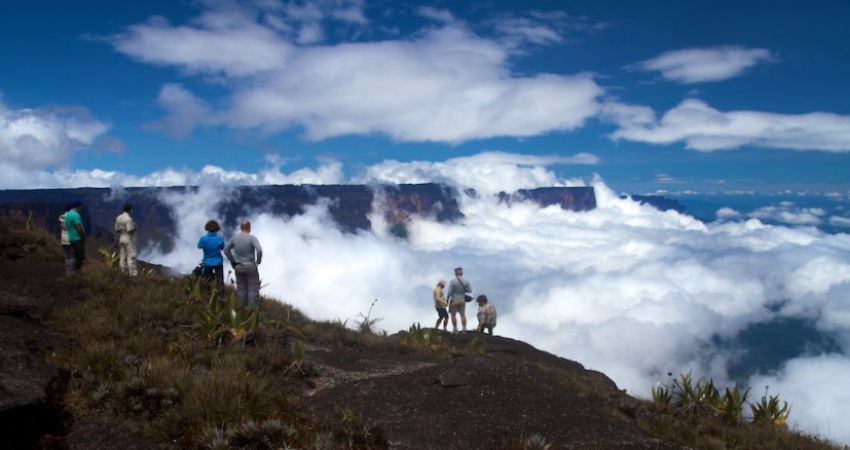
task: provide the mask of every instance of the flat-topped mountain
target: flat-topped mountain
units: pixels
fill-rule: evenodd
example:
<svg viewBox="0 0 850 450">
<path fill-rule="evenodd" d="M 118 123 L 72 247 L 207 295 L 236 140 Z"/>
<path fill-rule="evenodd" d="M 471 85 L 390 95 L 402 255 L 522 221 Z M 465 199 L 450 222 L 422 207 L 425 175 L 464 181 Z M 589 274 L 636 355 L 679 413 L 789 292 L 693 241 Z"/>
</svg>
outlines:
<svg viewBox="0 0 850 450">
<path fill-rule="evenodd" d="M 455 221 L 463 216 L 458 205 L 459 195 L 475 195 L 475 192 L 460 192 L 447 186 L 438 184 L 404 184 L 380 186 L 350 185 L 273 185 L 233 187 L 221 190 L 220 220 L 225 228 L 234 228 L 240 218 L 252 213 L 262 212 L 280 216 L 294 216 L 302 213 L 304 206 L 316 204 L 321 199 L 330 199 L 329 212 L 338 225 L 348 231 L 371 229 L 370 217 L 375 199 L 379 196 L 386 219 L 396 234 L 404 234 L 404 223 L 412 216 L 432 217 L 439 221 Z M 129 188 L 118 191 L 107 188 L 54 189 L 34 190 L 0 190 L 0 214 L 23 220 L 32 213 L 33 224 L 45 228 L 52 233 L 58 233 L 57 217 L 62 214 L 64 205 L 73 200 L 81 200 L 84 205 L 82 222 L 94 237 L 111 235 L 115 217 L 120 214 L 123 203 L 129 202 L 134 205 L 133 214 L 137 221 L 146 225 L 139 230 L 140 247 L 155 243 L 167 251 L 171 243 L 165 237 L 173 235 L 175 224 L 171 211 L 164 199 L 170 195 L 198 192 L 198 187 L 171 187 L 167 188 Z M 567 210 L 586 211 L 597 207 L 593 187 L 555 187 L 524 190 L 498 196 L 503 202 L 533 201 L 545 206 L 556 204 Z"/>
</svg>

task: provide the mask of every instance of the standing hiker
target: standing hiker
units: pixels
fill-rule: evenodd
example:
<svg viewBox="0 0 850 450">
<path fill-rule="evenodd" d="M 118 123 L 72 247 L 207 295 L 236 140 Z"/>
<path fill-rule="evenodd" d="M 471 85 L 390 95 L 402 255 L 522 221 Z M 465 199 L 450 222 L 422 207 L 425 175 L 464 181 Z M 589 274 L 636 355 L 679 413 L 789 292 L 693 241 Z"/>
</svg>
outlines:
<svg viewBox="0 0 850 450">
<path fill-rule="evenodd" d="M 440 280 L 433 291 L 433 296 L 434 304 L 438 314 L 438 318 L 435 325 L 435 329 L 439 329 L 441 320 L 443 324 L 443 330 L 447 332 L 447 325 L 449 317 L 447 309 L 448 304 L 445 297 L 443 290 L 446 284 L 445 280 Z"/>
<path fill-rule="evenodd" d="M 82 223 L 82 219 L 80 213 L 82 209 L 82 201 L 76 200 L 69 205 L 70 209 L 65 215 L 65 222 L 68 232 L 68 239 L 74 255 L 74 261 L 71 267 L 71 273 L 77 272 L 81 267 L 85 260 L 85 244 L 86 234 Z"/>
<path fill-rule="evenodd" d="M 260 280 L 257 266 L 261 264 L 263 253 L 262 248 L 257 238 L 251 234 L 251 222 L 245 218 L 240 225 L 240 233 L 234 236 L 229 240 L 224 248 L 224 253 L 230 262 L 236 275 L 237 291 L 237 296 L 241 305 L 247 305 L 255 309 L 259 307 L 259 300 Z"/>
<path fill-rule="evenodd" d="M 137 276 L 137 257 L 136 234 L 136 225 L 134 220 L 131 216 L 132 206 L 130 203 L 125 203 L 123 207 L 123 213 L 117 216 L 115 223 L 115 231 L 118 235 L 119 267 L 122 272 L 133 276 Z"/>
<path fill-rule="evenodd" d="M 198 248 L 203 250 L 203 255 L 201 275 L 215 288 L 218 296 L 222 297 L 224 292 L 223 257 L 221 251 L 224 249 L 225 243 L 222 237 L 217 234 L 221 228 L 217 221 L 211 220 L 206 223 L 204 228 L 208 233 L 201 237 L 198 243 Z"/>
<path fill-rule="evenodd" d="M 74 257 L 74 252 L 69 240 L 69 233 L 65 218 L 67 213 L 69 212 L 71 208 L 70 203 L 67 203 L 64 208 L 64 212 L 59 217 L 60 228 L 61 232 L 60 236 L 60 240 L 64 254 L 65 262 L 66 275 L 70 275 L 73 271 Z"/>
<path fill-rule="evenodd" d="M 450 302 L 449 311 L 453 326 L 453 333 L 457 333 L 457 314 L 459 313 L 461 317 L 463 332 L 467 332 L 466 328 L 467 322 L 465 313 L 466 297 L 468 293 L 472 292 L 471 285 L 468 280 L 463 278 L 463 270 L 461 266 L 454 269 L 455 274 L 455 278 L 451 280 L 449 284 L 448 295 Z"/>
</svg>

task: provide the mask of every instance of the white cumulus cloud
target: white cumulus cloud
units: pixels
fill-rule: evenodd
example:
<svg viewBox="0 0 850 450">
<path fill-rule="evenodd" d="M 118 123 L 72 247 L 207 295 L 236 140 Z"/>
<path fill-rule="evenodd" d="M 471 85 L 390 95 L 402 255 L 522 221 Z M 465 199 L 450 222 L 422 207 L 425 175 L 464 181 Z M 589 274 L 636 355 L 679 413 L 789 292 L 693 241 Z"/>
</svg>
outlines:
<svg viewBox="0 0 850 450">
<path fill-rule="evenodd" d="M 294 21 L 284 13 L 267 13 L 276 20 L 260 19 L 248 9 L 208 10 L 185 25 L 172 25 L 160 17 L 130 27 L 124 32 L 108 39 L 117 51 L 144 62 L 178 67 L 193 76 L 218 76 L 229 93 L 221 108 L 212 112 L 185 88 L 171 84 L 163 88 L 158 102 L 170 113 L 161 126 L 179 135 L 198 126 L 218 125 L 269 133 L 302 128 L 307 139 L 320 140 L 336 136 L 382 134 L 398 141 L 455 143 L 498 136 L 524 137 L 579 128 L 599 111 L 598 99 L 604 92 L 589 74 L 540 74 L 521 77 L 510 72 L 511 45 L 475 34 L 461 23 L 448 22 L 433 28 L 427 28 L 405 38 L 308 45 L 290 33 Z M 312 44 L 319 40 L 319 30 L 302 31 L 301 38 Z M 419 13 L 448 20 L 447 11 L 425 8 Z M 305 10 L 299 20 L 309 16 Z"/>
<path fill-rule="evenodd" d="M 651 59 L 628 66 L 631 70 L 654 71 L 660 72 L 665 79 L 685 84 L 720 81 L 739 76 L 748 69 L 760 63 L 771 61 L 774 57 L 768 49 L 755 49 L 736 46 L 722 46 L 720 47 L 684 49 L 666 52 Z"/>
<path fill-rule="evenodd" d="M 687 148 L 702 151 L 728 150 L 745 146 L 797 150 L 818 150 L 834 152 L 850 152 L 850 116 L 828 113 L 816 112 L 795 115 L 753 111 L 737 111 L 723 112 L 709 106 L 706 102 L 695 99 L 687 99 L 657 119 L 649 108 L 624 105 L 606 105 L 604 117 L 617 123 L 620 127 L 611 135 L 614 140 L 626 140 L 664 145 L 683 142 Z"/>
<path fill-rule="evenodd" d="M 86 109 L 75 107 L 48 107 L 36 109 L 13 109 L 0 100 L 0 155 L 3 161 L 0 165 L 0 173 L 8 173 L 10 178 L 16 175 L 26 179 L 26 172 L 50 168 L 62 168 L 68 165 L 75 153 L 91 148 L 98 138 L 105 135 L 111 125 L 92 118 Z"/>
</svg>

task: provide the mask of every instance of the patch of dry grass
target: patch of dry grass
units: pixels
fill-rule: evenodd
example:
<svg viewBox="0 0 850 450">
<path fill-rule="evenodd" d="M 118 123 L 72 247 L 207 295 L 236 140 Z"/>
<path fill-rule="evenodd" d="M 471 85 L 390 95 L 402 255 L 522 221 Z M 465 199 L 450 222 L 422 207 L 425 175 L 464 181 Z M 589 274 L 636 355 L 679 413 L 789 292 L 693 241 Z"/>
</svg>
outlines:
<svg viewBox="0 0 850 450">
<path fill-rule="evenodd" d="M 68 282 L 70 289 L 78 289 L 86 300 L 53 310 L 47 321 L 52 328 L 70 336 L 74 343 L 68 350 L 56 352 L 51 359 L 72 371 L 72 381 L 67 397 L 67 406 L 76 417 L 92 416 L 121 423 L 149 438 L 165 449 L 208 449 L 212 441 L 222 449 L 261 448 L 339 448 L 350 442 L 361 442 L 363 450 L 387 448 L 386 441 L 363 435 L 337 432 L 344 427 L 343 418 L 319 419 L 301 406 L 298 399 L 307 385 L 302 374 L 288 369 L 293 360 L 291 342 L 295 339 L 305 339 L 302 328 L 319 337 L 326 329 L 316 328 L 299 312 L 287 305 L 265 299 L 256 331 L 240 334 L 226 330 L 226 338 L 206 338 L 203 332 L 205 302 L 193 296 L 189 281 L 148 274 L 130 279 L 102 262 L 93 261 Z"/>
<path fill-rule="evenodd" d="M 55 262 L 64 262 L 64 256 L 57 236 L 52 235 L 42 228 L 28 229 L 27 221 L 13 220 L 7 217 L 0 217 L 0 251 L 18 251 L 29 257 L 40 261 Z"/>
</svg>

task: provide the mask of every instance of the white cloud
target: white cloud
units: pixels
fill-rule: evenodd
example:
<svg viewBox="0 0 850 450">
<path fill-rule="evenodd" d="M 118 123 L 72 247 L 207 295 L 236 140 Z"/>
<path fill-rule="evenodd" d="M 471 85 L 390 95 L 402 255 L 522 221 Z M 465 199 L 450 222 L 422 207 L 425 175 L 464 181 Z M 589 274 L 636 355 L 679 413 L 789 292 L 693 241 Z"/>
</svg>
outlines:
<svg viewBox="0 0 850 450">
<path fill-rule="evenodd" d="M 529 18 L 510 18 L 497 21 L 496 28 L 500 33 L 516 38 L 522 41 L 534 44 L 543 45 L 559 43 L 563 41 L 561 34 L 555 29 L 545 24 L 533 20 Z"/>
<path fill-rule="evenodd" d="M 416 322 L 426 324 L 435 319 L 430 294 L 436 280 L 449 276 L 452 268 L 462 264 L 476 293 L 486 293 L 501 313 L 496 333 L 518 339 L 603 372 L 634 394 L 643 395 L 669 371 L 713 378 L 720 385 L 729 381 L 725 369 L 738 355 L 714 346 L 715 338 L 731 338 L 747 326 L 783 317 L 806 317 L 846 347 L 850 347 L 850 312 L 845 301 L 850 292 L 850 270 L 845 262 L 850 258 L 850 235 L 824 235 L 814 229 L 767 226 L 756 220 L 706 224 L 672 211 L 663 212 L 619 196 L 600 181 L 594 179 L 598 208 L 584 213 L 525 203 L 504 204 L 491 195 L 503 181 L 518 179 L 523 182 L 502 189 L 572 185 L 572 181 L 559 179 L 543 166 L 564 161 L 557 158 L 530 158 L 493 153 L 435 163 L 388 161 L 367 169 L 363 179 L 414 182 L 453 180 L 460 188 L 474 187 L 480 194 L 458 198 L 465 218 L 460 223 L 439 223 L 427 218 L 413 218 L 407 225 L 410 239 L 406 242 L 388 235 L 379 200 L 373 207 L 373 231 L 345 235 L 332 224 L 325 203 L 308 208 L 303 215 L 285 219 L 255 210 L 255 230 L 267 253 L 260 273 L 269 284 L 264 293 L 293 304 L 316 319 L 357 319 L 375 298 L 379 299 L 372 316 L 385 318 L 379 325 L 392 333 Z M 850 365 L 846 356 L 832 355 L 832 366 L 803 359 L 786 367 L 770 385 L 782 387 L 782 397 L 795 405 L 790 424 L 847 442 L 848 424 L 828 420 L 840 416 L 846 402 L 831 402 L 832 390 L 805 389 L 811 378 L 801 371 L 809 361 L 822 370 Z M 187 270 L 199 259 L 196 243 L 205 220 L 216 215 L 215 199 L 226 197 L 227 191 L 207 192 L 183 200 L 173 199 L 178 217 L 181 204 L 206 204 L 203 199 L 212 199 L 211 209 L 181 219 L 181 238 L 174 253 L 148 258 Z M 783 304 L 779 311 L 769 306 Z"/>
<path fill-rule="evenodd" d="M 736 210 L 732 208 L 726 207 L 721 207 L 716 213 L 716 218 L 723 220 L 735 220 L 741 218 L 742 214 Z"/>
<path fill-rule="evenodd" d="M 203 99 L 198 98 L 179 84 L 167 84 L 162 87 L 156 102 L 170 114 L 164 119 L 148 124 L 149 128 L 162 130 L 178 138 L 188 137 L 196 126 L 203 124 L 213 124 L 215 119 L 210 108 Z"/>
<path fill-rule="evenodd" d="M 822 355 L 795 359 L 788 362 L 780 373 L 772 376 L 764 376 L 753 379 L 753 394 L 760 398 L 764 393 L 764 387 L 769 386 L 768 395 L 778 396 L 781 401 L 787 401 L 791 408 L 790 422 L 797 427 L 819 436 L 825 436 L 836 442 L 846 445 L 850 442 L 850 428 L 847 423 L 846 416 L 843 412 L 850 401 L 850 391 L 837 387 L 836 380 L 844 380 L 850 377 L 850 359 L 841 355 Z"/>
<path fill-rule="evenodd" d="M 287 30 L 298 28 L 297 22 L 286 25 L 286 14 L 277 14 L 274 20 L 257 21 L 254 17 L 237 9 L 226 14 L 210 11 L 186 25 L 173 26 L 158 18 L 130 27 L 125 33 L 109 38 L 116 50 L 144 62 L 175 66 L 197 76 L 220 76 L 230 94 L 222 109 L 210 114 L 188 91 L 176 92 L 173 85 L 164 87 L 159 100 L 172 113 L 162 125 L 184 134 L 196 126 L 219 125 L 271 133 L 294 128 L 304 129 L 306 139 L 320 140 L 336 136 L 382 134 L 398 141 L 455 143 L 498 136 L 524 137 L 579 128 L 599 111 L 598 99 L 604 92 L 590 74 L 515 76 L 510 69 L 511 46 L 476 35 L 461 24 L 453 23 L 421 31 L 406 39 L 351 42 L 318 46 L 300 46 Z M 318 28 L 300 36 L 311 44 L 319 40 Z M 433 16 L 442 10 L 424 9 Z"/>
<path fill-rule="evenodd" d="M 438 182 L 450 185 L 473 189 L 483 195 L 492 195 L 502 192 L 510 193 L 520 189 L 547 186 L 584 186 L 583 180 L 561 180 L 545 167 L 560 164 L 597 164 L 598 158 L 589 154 L 580 154 L 573 156 L 543 156 L 521 155 L 499 152 L 484 152 L 472 156 L 453 158 L 443 162 L 416 161 L 407 163 L 389 160 L 366 168 L 363 173 L 351 179 L 354 184 L 393 184 Z"/>
<path fill-rule="evenodd" d="M 749 217 L 792 225 L 801 225 L 816 226 L 823 223 L 822 217 L 826 215 L 826 211 L 821 208 L 802 208 L 791 202 L 783 202 L 778 205 L 761 207 L 748 214 Z"/>
<path fill-rule="evenodd" d="M 455 22 L 456 20 L 453 14 L 447 9 L 436 8 L 431 6 L 423 6 L 418 9 L 417 13 L 422 16 L 429 19 L 440 22 L 449 23 Z"/>
<path fill-rule="evenodd" d="M 818 112 L 794 115 L 751 111 L 739 111 L 723 112 L 710 107 L 707 103 L 696 99 L 687 99 L 666 113 L 659 119 L 655 119 L 648 108 L 613 104 L 605 106 L 603 117 L 618 123 L 620 128 L 612 134 L 612 138 L 663 145 L 684 142 L 687 148 L 702 151 L 726 150 L 747 146 L 799 150 L 820 150 L 834 152 L 850 152 L 850 116 Z"/>
<path fill-rule="evenodd" d="M 63 169 L 54 171 L 26 171 L 0 161 L 0 189 L 29 189 L 95 187 L 152 187 L 175 186 L 223 186 L 281 184 L 342 184 L 345 180 L 340 162 L 321 159 L 318 168 L 303 168 L 287 173 L 281 170 L 284 164 L 271 158 L 269 166 L 255 173 L 236 171 L 229 171 L 209 164 L 198 171 L 185 168 L 181 169 L 167 168 L 144 175 L 132 175 L 116 171 L 109 171 L 98 169 L 88 171 Z"/>
<path fill-rule="evenodd" d="M 106 133 L 111 126 L 91 117 L 86 109 L 70 107 L 48 107 L 36 109 L 12 109 L 0 100 L 0 156 L 3 160 L 0 166 L 7 171 L 21 172 L 22 178 L 26 178 L 25 172 L 49 168 L 61 168 L 67 166 L 75 153 L 91 148 L 95 141 Z"/>
<path fill-rule="evenodd" d="M 628 66 L 631 70 L 658 71 L 665 79 L 685 84 L 720 81 L 739 76 L 746 70 L 762 62 L 768 62 L 774 59 L 770 51 L 765 49 L 752 49 L 736 46 L 725 46 L 721 47 L 686 49 L 666 52 L 654 58 Z"/>
<path fill-rule="evenodd" d="M 232 77 L 244 77 L 285 67 L 287 59 L 294 50 L 293 45 L 284 40 L 271 29 L 256 23 L 248 18 L 228 23 L 226 27 L 208 20 L 200 21 L 196 27 L 188 26 L 172 27 L 164 18 L 153 18 L 147 22 L 129 27 L 125 33 L 111 37 L 110 41 L 115 49 L 146 63 L 178 66 L 193 74 L 222 74 Z M 227 16 L 235 19 L 239 16 Z"/>
<path fill-rule="evenodd" d="M 833 226 L 839 227 L 850 228 L 850 218 L 843 217 L 839 216 L 834 216 L 829 219 L 828 223 Z"/>
</svg>

